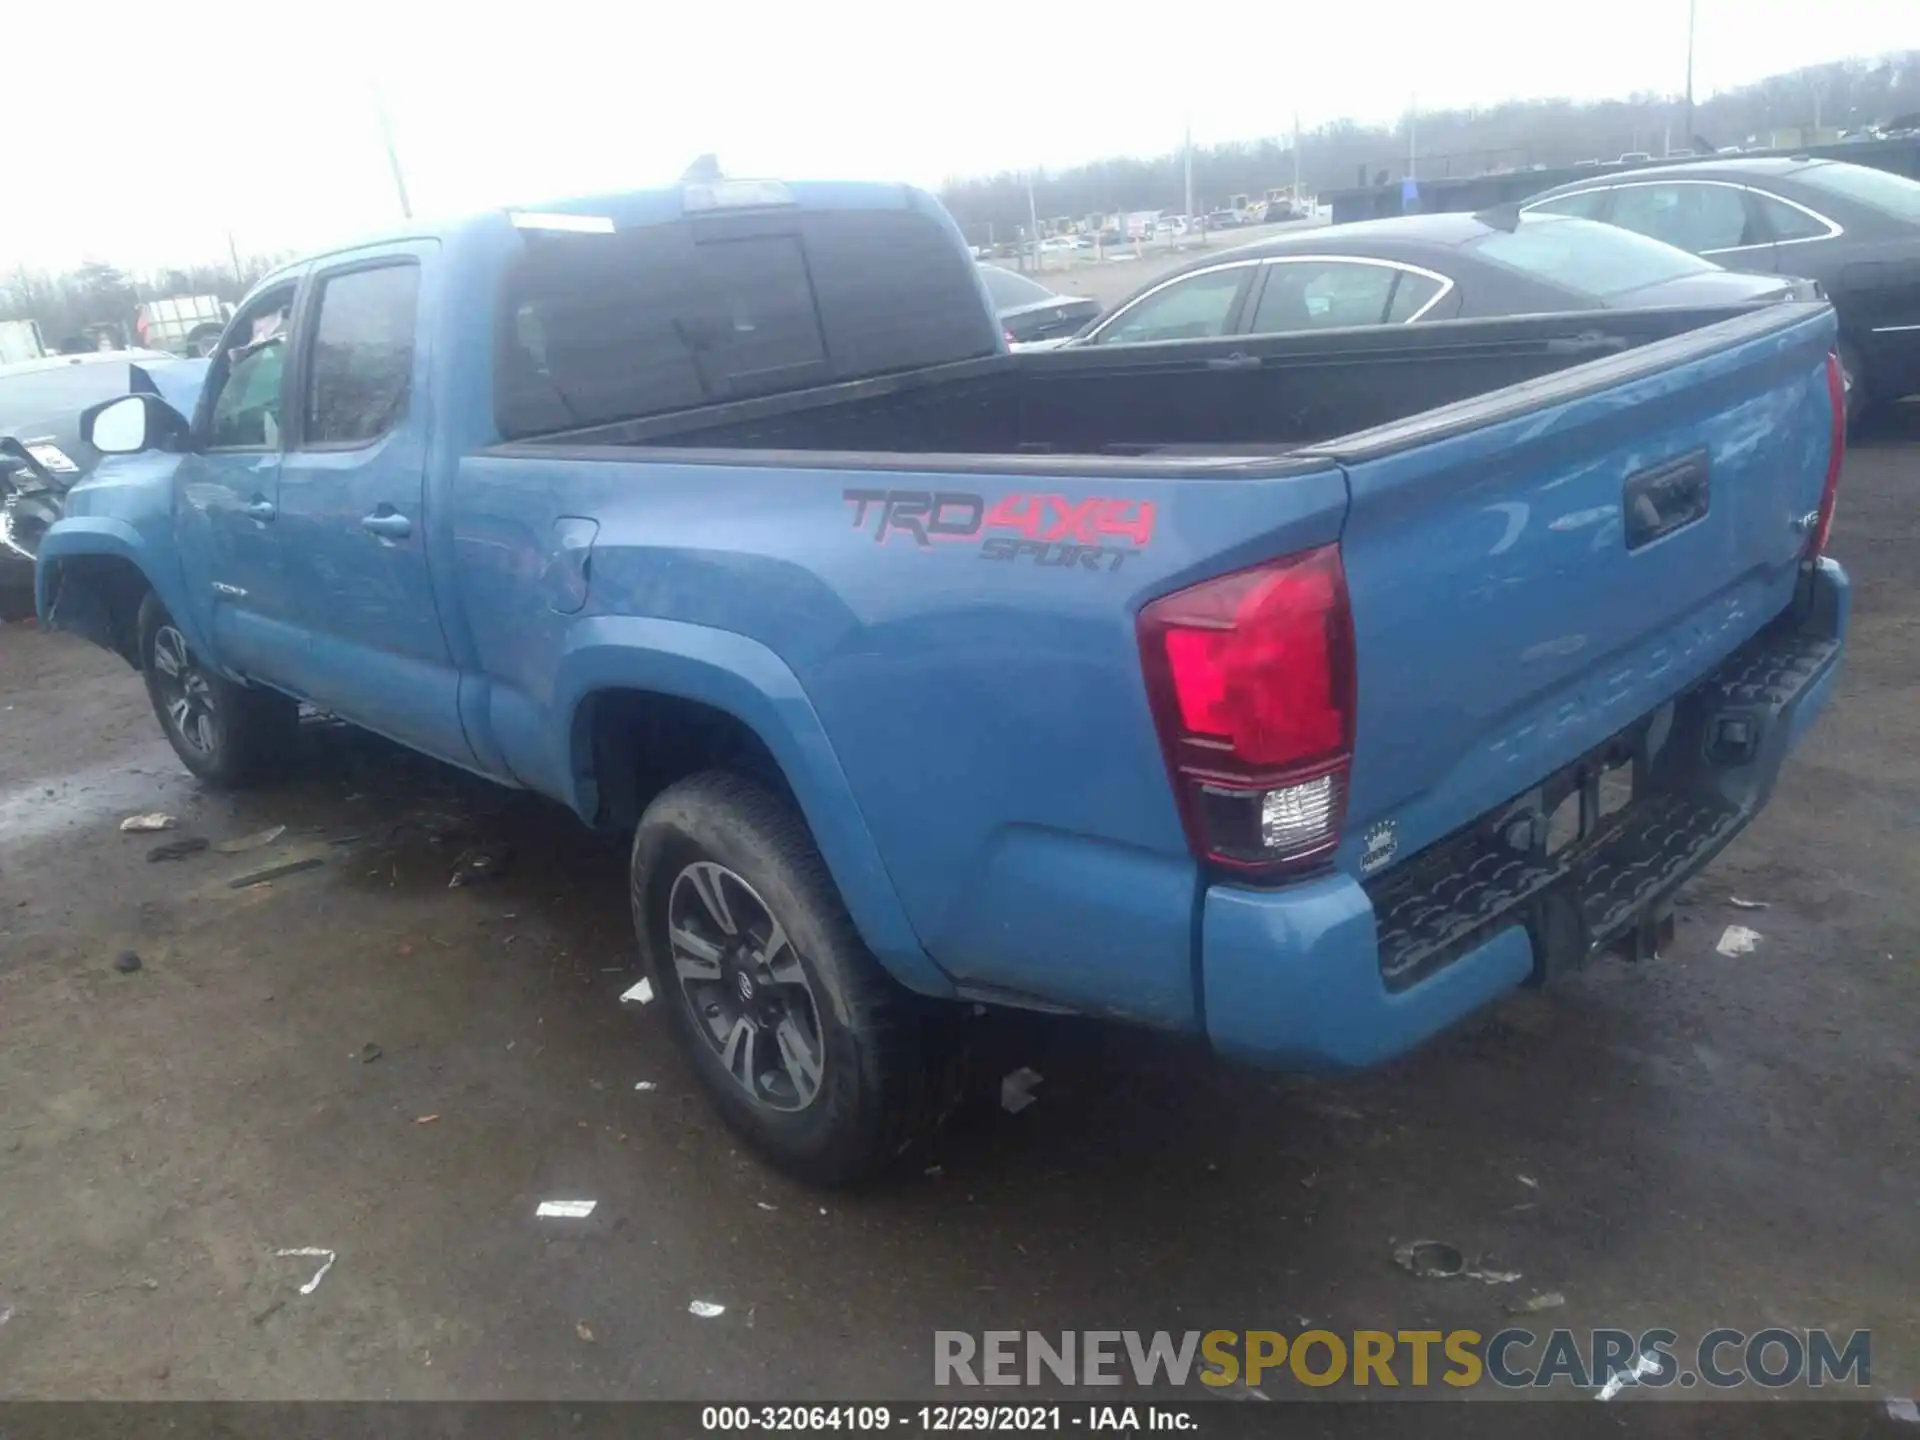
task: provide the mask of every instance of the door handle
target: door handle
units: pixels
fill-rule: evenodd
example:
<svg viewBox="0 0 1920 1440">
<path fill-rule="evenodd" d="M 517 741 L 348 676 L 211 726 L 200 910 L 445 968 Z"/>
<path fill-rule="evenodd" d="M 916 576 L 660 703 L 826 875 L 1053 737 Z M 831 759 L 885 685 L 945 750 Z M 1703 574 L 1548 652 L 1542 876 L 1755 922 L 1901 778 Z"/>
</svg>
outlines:
<svg viewBox="0 0 1920 1440">
<path fill-rule="evenodd" d="M 384 539 L 402 539 L 411 534 L 411 522 L 405 515 L 387 510 L 364 516 L 361 522 L 363 529 Z"/>
<path fill-rule="evenodd" d="M 263 523 L 273 520 L 277 512 L 273 502 L 261 498 L 257 498 L 241 507 L 243 513 L 250 518 Z"/>
</svg>

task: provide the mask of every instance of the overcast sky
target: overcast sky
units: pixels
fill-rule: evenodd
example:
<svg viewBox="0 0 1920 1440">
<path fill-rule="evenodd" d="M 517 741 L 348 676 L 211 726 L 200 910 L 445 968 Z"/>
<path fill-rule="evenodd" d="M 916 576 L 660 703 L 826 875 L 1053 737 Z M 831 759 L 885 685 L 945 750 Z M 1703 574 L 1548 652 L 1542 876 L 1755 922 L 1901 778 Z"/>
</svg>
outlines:
<svg viewBox="0 0 1920 1440">
<path fill-rule="evenodd" d="M 1036 0 L 986 7 L 945 0 L 724 0 L 660 5 L 563 0 L 431 8 L 408 0 L 289 8 L 262 4 L 14 0 L 7 6 L 1 266 L 63 267 L 94 257 L 141 269 L 224 257 L 230 229 L 243 252 L 316 248 L 398 220 L 372 98 L 376 79 L 386 95 L 417 216 L 671 182 L 697 152 L 715 150 L 730 174 L 915 180 L 1172 150 L 1189 122 L 1197 142 L 1252 138 L 1340 117 L 1393 120 L 1416 92 L 1423 109 L 1545 95 L 1591 98 L 1683 88 L 1687 0 L 1446 0 L 1208 0 Z M 1805 64 L 1920 45 L 1920 2 L 1902 0 L 1698 0 L 1696 97 Z"/>
</svg>

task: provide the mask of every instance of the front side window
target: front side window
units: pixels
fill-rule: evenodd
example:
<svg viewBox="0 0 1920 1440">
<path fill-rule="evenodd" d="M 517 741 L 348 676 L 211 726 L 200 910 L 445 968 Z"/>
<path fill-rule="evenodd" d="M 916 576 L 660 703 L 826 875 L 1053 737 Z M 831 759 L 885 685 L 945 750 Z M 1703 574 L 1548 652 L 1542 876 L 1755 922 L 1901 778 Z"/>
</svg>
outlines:
<svg viewBox="0 0 1920 1440">
<path fill-rule="evenodd" d="M 1218 337 L 1227 333 L 1236 301 L 1248 275 L 1248 266 L 1235 267 L 1202 273 L 1174 282 L 1138 301 L 1092 338 L 1096 344 L 1121 344 Z"/>
<path fill-rule="evenodd" d="M 207 439 L 207 449 L 277 449 L 281 443 L 282 395 L 287 330 L 294 294 L 292 285 L 263 295 L 238 317 L 225 338 L 226 349 L 216 362 Z"/>
<path fill-rule="evenodd" d="M 1528 205 L 1528 212 L 1538 212 L 1591 220 L 1600 218 L 1605 206 L 1608 192 L 1604 187 L 1565 195 Z"/>
<path fill-rule="evenodd" d="M 411 262 L 340 273 L 323 280 L 309 363 L 303 443 L 314 445 L 352 445 L 369 443 L 393 430 L 405 416 L 411 387 L 419 268 Z"/>
<path fill-rule="evenodd" d="M 1691 183 L 1627 185 L 1615 190 L 1610 223 L 1695 253 L 1736 248 L 1754 243 L 1743 189 L 1727 185 Z"/>
</svg>

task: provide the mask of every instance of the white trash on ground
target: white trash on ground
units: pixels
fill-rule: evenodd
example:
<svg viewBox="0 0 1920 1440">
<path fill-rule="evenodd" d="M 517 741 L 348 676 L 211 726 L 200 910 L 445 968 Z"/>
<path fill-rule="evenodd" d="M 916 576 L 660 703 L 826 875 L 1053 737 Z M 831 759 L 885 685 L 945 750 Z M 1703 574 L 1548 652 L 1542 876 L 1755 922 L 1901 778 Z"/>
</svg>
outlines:
<svg viewBox="0 0 1920 1440">
<path fill-rule="evenodd" d="M 121 822 L 119 828 L 124 833 L 149 833 L 173 828 L 176 823 L 175 817 L 159 812 L 129 816 Z"/>
<path fill-rule="evenodd" d="M 324 1262 L 310 1280 L 299 1288 L 299 1294 L 310 1295 L 316 1290 L 337 1259 L 337 1254 L 334 1250 L 317 1247 L 280 1248 L 275 1255 L 279 1257 L 297 1257 L 324 1258 Z"/>
<path fill-rule="evenodd" d="M 700 1318 L 715 1318 L 725 1313 L 725 1306 L 711 1302 L 697 1299 L 690 1302 L 688 1309 L 690 1314 Z"/>
<path fill-rule="evenodd" d="M 1733 925 L 1726 927 L 1715 948 L 1719 954 L 1730 958 L 1750 953 L 1756 948 L 1762 938 L 1759 932 L 1743 926 Z"/>
<path fill-rule="evenodd" d="M 1043 1076 L 1027 1067 L 1021 1067 L 1003 1078 L 1001 1086 L 1001 1105 L 1009 1113 L 1018 1113 L 1034 1103 L 1037 1097 L 1032 1094 L 1033 1088 L 1042 1082 Z"/>
<path fill-rule="evenodd" d="M 586 1218 L 591 1215 L 597 1204 L 595 1200 L 550 1200 L 540 1202 L 536 1211 L 537 1218 Z"/>
<path fill-rule="evenodd" d="M 654 998 L 650 979 L 644 977 L 619 997 L 622 1002 L 630 1002 L 644 1005 L 650 1003 Z"/>
</svg>

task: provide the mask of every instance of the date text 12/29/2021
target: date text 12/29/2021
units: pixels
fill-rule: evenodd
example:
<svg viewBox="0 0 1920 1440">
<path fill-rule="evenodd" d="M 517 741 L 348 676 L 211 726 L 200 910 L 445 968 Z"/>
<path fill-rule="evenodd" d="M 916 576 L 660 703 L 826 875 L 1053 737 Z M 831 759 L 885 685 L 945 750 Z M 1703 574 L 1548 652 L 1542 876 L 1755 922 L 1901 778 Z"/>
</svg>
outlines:
<svg viewBox="0 0 1920 1440">
<path fill-rule="evenodd" d="M 845 1404 L 780 1405 L 706 1405 L 701 1412 L 701 1430 L 712 1433 L 783 1433 L 832 1431 L 921 1433 L 1096 1432 L 1136 1433 L 1142 1431 L 1193 1432 L 1200 1428 L 1189 1407 L 1157 1405 L 990 1405 L 944 1404 L 927 1405 Z"/>
</svg>

